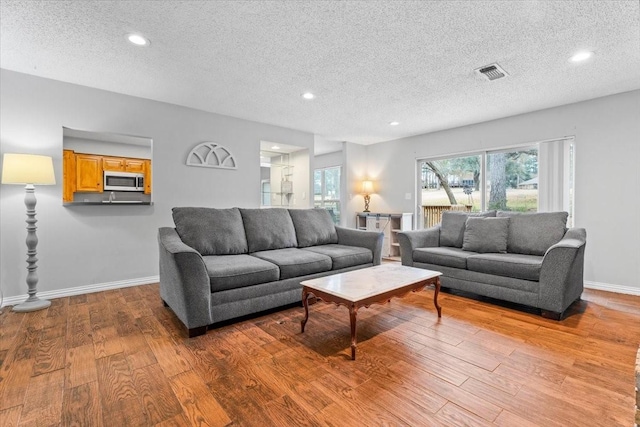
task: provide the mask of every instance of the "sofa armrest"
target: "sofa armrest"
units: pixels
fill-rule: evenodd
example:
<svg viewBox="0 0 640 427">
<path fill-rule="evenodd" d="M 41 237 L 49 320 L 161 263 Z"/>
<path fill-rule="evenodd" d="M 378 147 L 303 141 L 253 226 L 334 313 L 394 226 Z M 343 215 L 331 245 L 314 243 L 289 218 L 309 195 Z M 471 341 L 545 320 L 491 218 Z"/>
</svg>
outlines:
<svg viewBox="0 0 640 427">
<path fill-rule="evenodd" d="M 568 230 L 560 241 L 549 248 L 545 254 L 543 259 L 540 276 L 539 303 L 539 308 L 557 313 L 563 313 L 569 305 L 579 298 L 583 290 L 584 253 L 586 246 L 586 230 L 582 228 L 573 228 Z"/>
<path fill-rule="evenodd" d="M 413 252 L 415 248 L 430 247 L 438 247 L 439 245 L 440 225 L 439 224 L 430 228 L 421 230 L 398 232 L 398 240 L 400 245 L 400 249 L 402 265 L 409 266 L 413 266 Z"/>
<path fill-rule="evenodd" d="M 167 227 L 161 227 L 158 232 L 159 258 L 160 295 L 164 302 L 169 305 L 179 319 L 190 329 L 199 328 L 211 324 L 211 293 L 209 277 L 201 254 L 189 246 L 183 243 L 175 229 Z"/>
<path fill-rule="evenodd" d="M 359 230 L 337 226 L 335 227 L 338 237 L 338 244 L 361 247 L 371 250 L 373 254 L 373 265 L 380 265 L 382 256 L 382 247 L 384 236 L 382 232 Z"/>
</svg>

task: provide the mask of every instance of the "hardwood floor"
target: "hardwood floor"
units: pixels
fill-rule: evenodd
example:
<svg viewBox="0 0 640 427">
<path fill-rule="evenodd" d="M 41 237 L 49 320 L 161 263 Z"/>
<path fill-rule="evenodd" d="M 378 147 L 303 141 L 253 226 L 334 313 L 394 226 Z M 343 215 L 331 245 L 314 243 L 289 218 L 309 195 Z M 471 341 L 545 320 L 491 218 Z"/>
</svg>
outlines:
<svg viewBox="0 0 640 427">
<path fill-rule="evenodd" d="M 0 318 L 0 425 L 157 426 L 207 425 L 218 426 L 319 425 L 335 426 L 372 425 L 443 426 L 629 426 L 634 423 L 634 360 L 640 339 L 640 297 L 587 290 L 566 321 L 556 322 L 536 315 L 446 293 L 439 295 L 444 317 L 438 322 L 432 301 L 433 289 L 358 311 L 358 359 L 351 362 L 348 309 L 322 303 L 313 304 L 304 335 L 299 332 L 303 309 L 296 307 L 208 331 L 204 336 L 188 339 L 181 324 L 159 298 L 156 284 L 52 300 L 50 309 L 29 313 L 14 313 L 6 308 Z"/>
</svg>

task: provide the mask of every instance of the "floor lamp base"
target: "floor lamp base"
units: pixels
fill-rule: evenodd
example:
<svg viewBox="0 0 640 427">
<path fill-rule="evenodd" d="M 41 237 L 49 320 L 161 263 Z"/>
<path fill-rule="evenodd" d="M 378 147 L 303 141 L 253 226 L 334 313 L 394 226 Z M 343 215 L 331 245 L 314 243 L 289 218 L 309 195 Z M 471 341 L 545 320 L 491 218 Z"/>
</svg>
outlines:
<svg viewBox="0 0 640 427">
<path fill-rule="evenodd" d="M 39 299 L 39 298 L 35 296 L 29 298 L 24 302 L 14 306 L 12 310 L 15 312 L 28 312 L 35 311 L 47 308 L 51 305 L 51 301 Z"/>
</svg>

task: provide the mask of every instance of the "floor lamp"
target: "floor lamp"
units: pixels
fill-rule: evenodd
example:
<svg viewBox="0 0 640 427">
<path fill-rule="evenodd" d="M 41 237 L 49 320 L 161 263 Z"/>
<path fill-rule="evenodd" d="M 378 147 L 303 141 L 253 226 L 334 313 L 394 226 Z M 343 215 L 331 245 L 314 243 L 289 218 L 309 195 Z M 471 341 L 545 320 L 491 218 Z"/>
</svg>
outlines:
<svg viewBox="0 0 640 427">
<path fill-rule="evenodd" d="M 13 307 L 13 311 L 22 312 L 36 311 L 50 306 L 51 301 L 39 299 L 36 295 L 38 279 L 37 272 L 37 256 L 36 248 L 38 241 L 36 234 L 36 213 L 35 208 L 36 204 L 35 189 L 34 185 L 55 185 L 55 179 L 52 158 L 48 156 L 5 153 L 3 157 L 3 164 L 1 180 L 2 184 L 25 184 L 25 201 L 27 217 L 27 236 L 26 240 L 27 250 L 27 275 L 26 280 L 28 287 L 28 297 L 26 301 Z"/>
</svg>

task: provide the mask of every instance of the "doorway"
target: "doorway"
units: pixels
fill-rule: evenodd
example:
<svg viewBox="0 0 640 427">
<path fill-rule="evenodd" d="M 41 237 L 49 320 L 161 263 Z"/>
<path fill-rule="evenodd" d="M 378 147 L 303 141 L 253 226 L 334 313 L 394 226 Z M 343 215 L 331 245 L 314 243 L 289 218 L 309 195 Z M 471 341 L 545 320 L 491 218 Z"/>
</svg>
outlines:
<svg viewBox="0 0 640 427">
<path fill-rule="evenodd" d="M 308 194 L 310 186 L 310 176 L 309 169 L 310 161 L 308 148 L 292 145 L 261 141 L 260 146 L 260 207 L 266 208 L 271 207 L 301 208 L 310 206 Z"/>
</svg>

